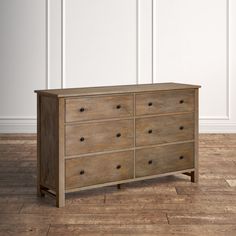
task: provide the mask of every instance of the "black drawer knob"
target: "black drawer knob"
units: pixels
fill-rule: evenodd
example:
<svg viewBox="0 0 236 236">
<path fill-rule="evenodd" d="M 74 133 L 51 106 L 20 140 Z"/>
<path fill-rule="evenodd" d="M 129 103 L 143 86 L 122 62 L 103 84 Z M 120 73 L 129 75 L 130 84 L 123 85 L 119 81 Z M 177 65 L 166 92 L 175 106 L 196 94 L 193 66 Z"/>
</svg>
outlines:
<svg viewBox="0 0 236 236">
<path fill-rule="evenodd" d="M 83 108 L 84 107 L 80 108 L 80 112 L 84 112 L 86 110 Z"/>
<path fill-rule="evenodd" d="M 117 105 L 116 108 L 119 109 L 121 108 L 121 105 Z"/>
<path fill-rule="evenodd" d="M 80 142 L 82 142 L 86 139 L 83 137 L 82 137 L 80 138 Z"/>
<path fill-rule="evenodd" d="M 184 103 L 184 100 L 180 100 L 179 103 L 182 104 Z"/>
<path fill-rule="evenodd" d="M 180 156 L 179 158 L 180 160 L 184 159 L 184 156 Z"/>
<path fill-rule="evenodd" d="M 150 102 L 149 101 L 148 106 L 152 106 L 153 104 L 154 103 Z"/>
<path fill-rule="evenodd" d="M 86 172 L 83 170 L 82 170 L 80 171 L 80 175 L 82 175 Z"/>
<path fill-rule="evenodd" d="M 121 137 L 121 133 L 117 133 L 116 136 L 117 138 Z"/>
<path fill-rule="evenodd" d="M 184 129 L 184 126 L 180 126 L 179 129 L 182 130 Z"/>
<path fill-rule="evenodd" d="M 149 131 L 148 129 L 148 133 L 151 134 L 153 132 L 151 128 Z"/>
<path fill-rule="evenodd" d="M 154 162 L 151 160 L 149 160 L 148 163 L 150 165 Z"/>
<path fill-rule="evenodd" d="M 116 169 L 120 169 L 121 167 L 121 165 L 117 165 L 116 168 Z"/>
</svg>

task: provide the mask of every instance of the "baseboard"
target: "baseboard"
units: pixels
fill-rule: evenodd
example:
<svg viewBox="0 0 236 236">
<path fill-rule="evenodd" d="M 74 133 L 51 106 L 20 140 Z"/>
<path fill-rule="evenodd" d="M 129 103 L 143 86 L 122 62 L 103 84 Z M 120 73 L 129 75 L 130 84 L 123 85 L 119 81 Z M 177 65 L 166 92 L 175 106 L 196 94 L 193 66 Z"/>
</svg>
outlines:
<svg viewBox="0 0 236 236">
<path fill-rule="evenodd" d="M 37 129 L 36 123 L 36 119 L 29 120 L 19 119 L 15 119 L 13 120 L 0 120 L 0 133 L 36 133 Z"/>
<path fill-rule="evenodd" d="M 20 119 L 22 120 L 0 120 L 0 133 L 36 133 L 36 120 L 34 119 L 30 120 L 26 120 Z M 202 121 L 200 121 L 199 128 L 199 132 L 202 133 L 236 133 L 236 123 L 205 123 Z"/>
<path fill-rule="evenodd" d="M 236 133 L 236 123 L 204 123 L 200 121 L 199 128 L 199 132 L 202 133 Z"/>
</svg>

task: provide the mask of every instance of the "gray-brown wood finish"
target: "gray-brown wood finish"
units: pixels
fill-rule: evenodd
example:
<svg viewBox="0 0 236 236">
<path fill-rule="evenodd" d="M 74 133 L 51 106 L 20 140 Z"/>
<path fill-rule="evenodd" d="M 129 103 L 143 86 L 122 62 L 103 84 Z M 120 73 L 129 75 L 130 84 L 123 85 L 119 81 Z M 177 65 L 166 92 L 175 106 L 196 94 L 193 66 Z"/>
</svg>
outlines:
<svg viewBox="0 0 236 236">
<path fill-rule="evenodd" d="M 99 184 L 104 183 L 117 181 L 126 179 L 130 179 L 134 177 L 134 169 L 133 160 L 134 156 L 133 151 L 123 151 L 125 152 L 120 152 L 104 154 L 90 156 L 88 157 L 82 157 L 71 159 L 66 160 L 66 189 L 75 188 Z"/>
<path fill-rule="evenodd" d="M 182 112 L 193 112 L 194 108 L 194 92 L 193 88 L 188 90 L 177 90 L 161 91 L 153 93 L 145 93 L 137 94 L 136 97 L 136 115 L 161 114 L 169 113 Z"/>
<path fill-rule="evenodd" d="M 121 189 L 117 190 L 116 186 L 105 187 L 97 189 L 83 191 L 67 195 L 65 208 L 53 208 L 54 201 L 51 197 L 39 198 L 36 194 L 36 175 L 37 171 L 36 150 L 36 134 L 0 134 L 0 236 L 25 236 L 100 235 L 124 235 L 135 236 L 139 235 L 192 236 L 236 236 L 236 209 L 235 205 L 236 193 L 236 156 L 236 134 L 200 134 L 199 141 L 199 183 L 190 183 L 188 177 L 180 174 L 130 183 L 122 184 Z"/>
<path fill-rule="evenodd" d="M 53 184 L 43 181 L 37 184 L 39 194 L 48 194 L 56 199 L 56 204 L 59 208 L 65 205 L 65 193 L 118 184 L 136 181 L 181 173 L 191 176 L 191 182 L 197 182 L 198 154 L 197 150 L 198 126 L 198 110 L 197 93 L 199 86 L 170 83 L 164 84 L 116 86 L 70 89 L 36 91 L 40 97 L 38 114 L 42 114 L 38 120 L 38 131 L 39 142 L 38 161 L 40 179 L 53 180 Z M 147 167 L 146 158 L 153 158 L 153 164 Z M 117 163 L 117 159 L 122 163 L 123 168 Z M 113 165 L 120 167 L 114 170 Z"/>
<path fill-rule="evenodd" d="M 116 94 L 147 92 L 159 91 L 174 90 L 197 89 L 201 87 L 202 86 L 197 85 L 193 85 L 176 83 L 155 83 L 151 84 L 130 85 L 110 86 L 92 87 L 74 88 L 60 89 L 40 90 L 36 90 L 37 93 L 46 95 L 50 96 L 63 97 L 67 98 L 68 97 L 86 96 L 95 95 Z"/>
<path fill-rule="evenodd" d="M 162 146 L 158 147 L 146 148 L 136 150 L 136 157 L 135 176 L 140 177 L 165 173 L 182 170 L 194 168 L 194 148 L 193 143 L 185 143 L 181 144 L 175 144 Z"/>
<path fill-rule="evenodd" d="M 105 96 L 87 97 L 72 98 L 66 99 L 66 112 L 65 114 L 66 118 L 66 122 L 93 120 L 111 118 L 124 117 L 128 117 L 133 115 L 133 95 L 120 95 L 114 96 Z"/>
<path fill-rule="evenodd" d="M 66 125 L 65 136 L 65 149 L 66 156 L 71 156 L 80 154 L 84 154 L 94 152 L 99 152 L 103 151 L 116 150 L 124 148 L 132 148 L 134 145 L 134 137 L 133 139 L 134 131 L 134 127 L 133 120 L 129 119 L 130 120 L 108 121 L 103 122 L 87 123 L 70 125 Z"/>
<path fill-rule="evenodd" d="M 189 114 L 168 115 L 152 117 L 144 118 L 136 118 L 136 146 L 152 145 L 159 144 L 175 142 L 181 141 L 194 140 L 194 113 L 187 113 Z"/>
<path fill-rule="evenodd" d="M 57 170 L 56 165 L 57 167 L 58 153 L 58 137 L 59 139 L 58 132 L 58 109 L 57 98 L 49 97 L 45 96 L 41 96 L 40 109 L 41 113 L 40 120 L 40 159 L 40 185 L 44 186 L 53 190 L 57 189 L 56 188 L 56 183 L 57 175 L 56 177 Z"/>
</svg>

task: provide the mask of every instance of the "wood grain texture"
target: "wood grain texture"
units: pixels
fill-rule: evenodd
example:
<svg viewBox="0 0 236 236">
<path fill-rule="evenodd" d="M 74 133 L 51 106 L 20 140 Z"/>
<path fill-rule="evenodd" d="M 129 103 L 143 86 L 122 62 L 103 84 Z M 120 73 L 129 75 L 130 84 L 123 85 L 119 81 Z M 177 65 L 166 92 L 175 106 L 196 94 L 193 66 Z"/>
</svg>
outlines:
<svg viewBox="0 0 236 236">
<path fill-rule="evenodd" d="M 40 109 L 41 113 L 40 122 L 40 184 L 49 187 L 54 190 L 56 189 L 56 181 L 57 177 L 56 174 L 58 155 L 58 137 L 59 139 L 58 130 L 58 121 L 59 117 L 58 108 L 58 102 L 57 98 L 41 96 Z"/>
<path fill-rule="evenodd" d="M 46 96 L 68 97 L 80 96 L 89 95 L 113 94 L 128 93 L 149 92 L 153 91 L 172 90 L 192 89 L 196 88 L 200 88 L 201 86 L 196 85 L 192 85 L 175 83 L 153 83 L 155 84 L 151 84 L 129 85 L 112 86 L 92 87 L 77 88 L 59 89 L 41 90 L 37 90 L 34 92 L 41 94 L 48 95 Z"/>
<path fill-rule="evenodd" d="M 86 96 L 77 98 L 72 98 L 66 99 L 66 111 L 65 109 L 66 122 L 93 120 L 111 118 L 116 118 L 129 117 L 133 115 L 133 109 L 134 111 L 133 102 L 133 95 L 129 95 L 125 95 L 107 96 L 95 96 L 97 97 L 89 96 L 91 97 Z"/>
<path fill-rule="evenodd" d="M 194 141 L 195 139 L 194 146 L 194 165 L 195 171 L 191 173 L 191 182 L 193 182 L 197 183 L 199 180 L 199 92 L 196 88 L 195 92 L 194 109 L 194 121 L 195 119 L 194 126 Z"/>
<path fill-rule="evenodd" d="M 0 168 L 8 170 L 0 172 L 0 235 L 44 235 L 122 235 L 170 235 L 178 236 L 182 235 L 205 236 L 236 236 L 236 209 L 235 205 L 236 189 L 234 185 L 230 186 L 226 180 L 236 180 L 235 168 L 236 134 L 200 134 L 199 139 L 200 143 L 199 156 L 199 184 L 189 182 L 189 177 L 182 175 L 167 176 L 144 181 L 122 184 L 121 189 L 117 190 L 116 186 L 107 187 L 68 194 L 65 208 L 54 208 L 54 200 L 48 197 L 40 198 L 36 197 L 36 165 L 37 161 L 36 154 L 36 135 L 10 135 L 0 134 Z"/>
<path fill-rule="evenodd" d="M 175 113 L 180 112 L 192 112 L 194 108 L 194 90 L 188 89 L 190 90 L 179 90 L 161 91 L 153 93 L 147 93 L 137 94 L 136 97 L 136 114 L 137 116 L 141 115 L 156 114 Z"/>
<path fill-rule="evenodd" d="M 64 115 L 64 102 L 65 104 L 64 98 L 60 98 L 58 101 L 58 122 L 57 124 L 58 128 L 58 132 L 57 147 L 58 155 L 56 169 L 56 206 L 59 207 L 63 207 L 65 204 L 65 160 L 64 155 L 65 151 L 64 148 L 65 138 Z"/>
<path fill-rule="evenodd" d="M 194 140 L 194 116 L 192 112 L 188 114 L 172 115 L 160 116 L 148 118 L 136 118 L 136 146 L 152 145 L 166 143 L 181 141 Z"/>
<path fill-rule="evenodd" d="M 127 151 L 125 152 L 120 152 L 108 154 L 99 155 L 87 157 L 83 157 L 72 159 L 66 160 L 66 189 L 87 186 L 109 182 L 133 178 L 134 167 L 133 164 L 133 151 Z"/>
<path fill-rule="evenodd" d="M 56 199 L 56 205 L 60 207 L 65 205 L 65 193 L 107 186 L 115 184 L 120 188 L 120 184 L 163 176 L 181 173 L 190 176 L 192 182 L 197 181 L 197 160 L 197 152 L 192 149 L 199 147 L 185 143 L 197 142 L 198 125 L 194 122 L 198 119 L 198 95 L 198 86 L 169 83 L 165 84 L 119 86 L 109 87 L 38 91 L 38 106 L 40 119 L 38 119 L 38 131 L 40 151 L 38 155 L 40 160 L 38 164 L 40 180 L 39 191 L 40 195 L 48 194 Z M 121 171 L 119 176 L 114 172 L 106 169 L 105 165 L 100 164 L 103 156 L 103 162 L 110 164 L 116 163 L 117 156 L 126 161 L 126 152 L 132 152 L 132 159 L 133 165 Z M 169 147 L 163 147 L 168 144 L 183 144 L 181 148 L 177 145 Z M 141 148 L 150 148 L 150 151 L 138 150 Z M 147 162 L 146 157 L 154 159 Z M 136 150 L 140 155 L 136 159 Z M 65 175 L 65 162 L 67 158 L 66 171 Z M 129 174 L 131 169 L 134 175 Z M 103 176 L 107 170 L 106 178 Z M 117 164 L 117 170 L 121 165 Z M 81 166 L 86 167 L 86 171 Z M 159 145 L 158 149 L 155 145 Z"/>
<path fill-rule="evenodd" d="M 135 167 L 136 171 L 135 176 L 138 177 L 160 174 L 179 170 L 190 169 L 194 167 L 194 163 L 193 154 L 194 150 L 193 143 L 186 143 L 182 144 L 178 144 L 152 148 L 147 148 L 136 150 L 136 165 Z"/>
<path fill-rule="evenodd" d="M 103 151 L 115 150 L 125 148 L 130 148 L 134 146 L 134 127 L 133 118 L 128 120 L 111 121 L 103 122 L 98 122 L 85 124 L 71 125 L 67 125 L 65 132 L 65 152 L 67 156 L 71 156 L 81 154 Z"/>
</svg>

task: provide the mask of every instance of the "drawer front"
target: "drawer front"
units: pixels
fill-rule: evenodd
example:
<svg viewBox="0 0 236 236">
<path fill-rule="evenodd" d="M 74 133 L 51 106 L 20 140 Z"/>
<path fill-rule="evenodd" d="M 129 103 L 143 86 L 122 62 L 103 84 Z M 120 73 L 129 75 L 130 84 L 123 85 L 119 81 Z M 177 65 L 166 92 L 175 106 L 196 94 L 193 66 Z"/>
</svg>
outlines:
<svg viewBox="0 0 236 236">
<path fill-rule="evenodd" d="M 83 121 L 87 120 L 100 119 L 119 117 L 128 117 L 133 115 L 133 95 L 118 95 L 116 96 L 110 96 L 90 97 L 86 97 L 74 98 L 66 99 L 66 111 L 65 115 L 66 119 L 66 122 Z"/>
<path fill-rule="evenodd" d="M 136 177 L 140 177 L 160 174 L 177 171 L 194 168 L 194 157 L 193 155 L 194 151 L 194 147 L 193 143 L 183 143 L 185 144 L 180 144 L 168 145 L 159 147 L 149 148 L 140 149 L 136 151 L 136 156 L 135 171 Z"/>
<path fill-rule="evenodd" d="M 155 93 L 149 93 L 137 94 L 136 97 L 136 115 L 137 115 L 160 114 L 178 112 L 190 112 L 194 110 L 194 90 L 190 89 L 191 90 L 182 90 L 162 91 L 158 91 Z"/>
<path fill-rule="evenodd" d="M 125 148 L 129 148 L 134 146 L 134 120 L 120 120 L 118 121 L 113 121 L 90 123 L 74 125 L 67 125 L 65 129 L 66 137 L 65 143 L 66 155 L 68 156 L 96 152 L 111 150 L 115 150 Z"/>
<path fill-rule="evenodd" d="M 136 146 L 151 145 L 180 141 L 191 140 L 194 138 L 194 116 L 193 112 L 188 114 L 176 115 L 170 115 L 153 117 L 145 118 L 136 118 Z"/>
<path fill-rule="evenodd" d="M 66 189 L 76 188 L 111 182 L 127 179 L 134 178 L 134 155 L 133 151 L 126 151 L 124 152 L 111 153 L 107 154 L 90 156 L 85 157 L 81 157 L 73 159 L 66 159 Z"/>
</svg>

